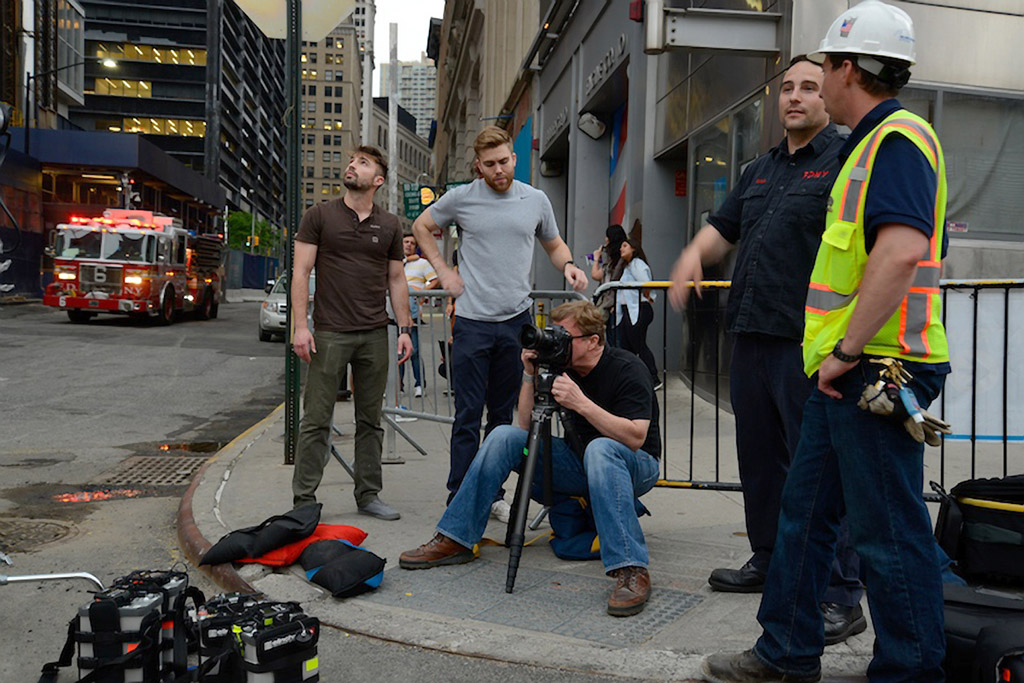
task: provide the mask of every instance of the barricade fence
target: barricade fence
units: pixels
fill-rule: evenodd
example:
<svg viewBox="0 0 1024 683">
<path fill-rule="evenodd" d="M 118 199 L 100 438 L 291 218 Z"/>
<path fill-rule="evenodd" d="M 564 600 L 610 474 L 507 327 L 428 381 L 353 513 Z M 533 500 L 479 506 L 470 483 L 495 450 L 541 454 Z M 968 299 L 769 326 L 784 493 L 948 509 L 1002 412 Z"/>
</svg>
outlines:
<svg viewBox="0 0 1024 683">
<path fill-rule="evenodd" d="M 952 370 L 940 395 L 928 410 L 951 423 L 954 432 L 937 448 L 925 447 L 925 498 L 937 500 L 927 485 L 932 479 L 947 488 L 968 478 L 993 477 L 1024 471 L 1024 365 L 1020 349 L 1009 342 L 1024 333 L 1024 280 L 945 280 L 940 283 L 943 299 L 943 322 L 947 330 Z M 612 292 L 616 312 L 629 292 L 650 292 L 655 313 L 651 331 L 661 339 L 654 352 L 663 384 L 658 394 L 663 449 L 662 476 L 658 486 L 733 491 L 740 490 L 735 448 L 735 429 L 728 397 L 728 369 L 732 341 L 726 333 L 725 301 L 730 281 L 702 282 L 703 297 L 692 296 L 685 312 L 675 312 L 667 301 L 667 280 L 642 283 L 607 283 L 598 288 L 594 298 L 607 291 Z M 670 334 L 681 334 L 679 344 L 669 344 Z"/>
<path fill-rule="evenodd" d="M 402 425 L 415 419 L 446 424 L 455 423 L 454 388 L 451 383 L 452 356 L 451 351 L 453 317 L 456 313 L 450 302 L 450 292 L 443 290 L 409 290 L 410 297 L 416 300 L 418 313 L 414 318 L 413 335 L 414 355 L 400 366 L 397 361 L 397 329 L 392 327 L 389 337 L 391 362 L 383 412 L 386 424 L 386 448 L 382 460 L 386 463 L 398 463 L 396 436 L 400 436 L 422 455 L 427 453 Z M 539 327 L 546 326 L 551 309 L 566 300 L 587 299 L 584 295 L 572 291 L 550 290 L 536 290 L 530 293 L 533 301 L 531 310 L 532 320 Z"/>
</svg>

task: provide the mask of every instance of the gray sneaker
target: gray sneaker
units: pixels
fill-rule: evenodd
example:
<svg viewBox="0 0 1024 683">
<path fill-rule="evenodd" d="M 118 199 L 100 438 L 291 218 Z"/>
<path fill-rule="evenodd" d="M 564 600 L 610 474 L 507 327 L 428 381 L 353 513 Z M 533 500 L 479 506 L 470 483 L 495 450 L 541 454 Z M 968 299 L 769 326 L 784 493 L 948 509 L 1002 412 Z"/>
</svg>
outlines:
<svg viewBox="0 0 1024 683">
<path fill-rule="evenodd" d="M 358 506 L 358 513 L 368 515 L 382 520 L 391 521 L 400 519 L 400 513 L 378 498 L 374 498 L 371 502 L 363 506 Z"/>
</svg>

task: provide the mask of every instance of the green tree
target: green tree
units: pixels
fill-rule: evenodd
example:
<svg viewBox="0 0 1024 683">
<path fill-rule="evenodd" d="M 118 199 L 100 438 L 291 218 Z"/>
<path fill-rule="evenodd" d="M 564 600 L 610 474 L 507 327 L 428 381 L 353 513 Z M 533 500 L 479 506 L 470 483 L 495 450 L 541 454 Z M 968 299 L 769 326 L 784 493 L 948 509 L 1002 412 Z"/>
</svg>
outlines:
<svg viewBox="0 0 1024 683">
<path fill-rule="evenodd" d="M 277 255 L 280 236 L 278 230 L 265 220 L 256 219 L 254 232 L 258 239 L 258 245 L 251 249 L 247 242 L 253 232 L 252 214 L 244 211 L 229 212 L 228 221 L 228 236 L 230 248 L 242 251 L 271 256 Z"/>
</svg>

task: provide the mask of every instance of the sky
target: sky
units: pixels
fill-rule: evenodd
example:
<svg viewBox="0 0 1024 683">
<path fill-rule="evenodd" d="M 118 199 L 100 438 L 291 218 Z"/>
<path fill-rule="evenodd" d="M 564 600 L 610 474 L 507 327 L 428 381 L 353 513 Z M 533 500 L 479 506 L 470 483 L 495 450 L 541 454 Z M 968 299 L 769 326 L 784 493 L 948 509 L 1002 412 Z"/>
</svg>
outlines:
<svg viewBox="0 0 1024 683">
<path fill-rule="evenodd" d="M 398 60 L 403 61 L 418 61 L 426 46 L 430 17 L 443 18 L 445 0 L 376 0 L 376 8 L 374 37 L 375 49 L 375 61 L 378 66 L 390 59 L 390 35 L 389 24 L 393 22 L 398 24 Z M 379 68 L 374 72 L 373 93 L 379 96 Z"/>
</svg>

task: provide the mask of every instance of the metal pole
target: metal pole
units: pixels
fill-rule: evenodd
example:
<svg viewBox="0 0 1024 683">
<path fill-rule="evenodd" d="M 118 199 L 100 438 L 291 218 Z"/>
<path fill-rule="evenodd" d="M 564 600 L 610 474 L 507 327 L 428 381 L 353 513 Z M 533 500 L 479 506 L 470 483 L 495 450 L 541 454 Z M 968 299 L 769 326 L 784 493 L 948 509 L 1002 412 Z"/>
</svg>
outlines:
<svg viewBox="0 0 1024 683">
<path fill-rule="evenodd" d="M 372 87 L 374 40 L 375 6 L 374 0 L 367 3 L 366 12 L 366 35 L 364 43 L 363 64 L 362 126 L 362 144 L 371 145 L 372 97 Z"/>
<path fill-rule="evenodd" d="M 397 180 L 399 164 L 398 143 L 398 117 L 397 113 L 398 105 L 398 61 L 397 57 L 398 31 L 398 23 L 390 23 L 390 66 L 388 116 L 388 157 L 392 171 L 388 178 L 388 210 L 396 216 L 399 212 L 398 203 Z"/>
<path fill-rule="evenodd" d="M 300 126 L 301 94 L 300 90 L 301 10 L 301 0 L 287 0 L 286 83 L 287 103 L 285 127 L 286 145 L 286 188 L 286 224 L 288 245 L 286 251 L 286 269 L 289 286 L 292 281 L 294 241 L 300 218 Z M 292 315 L 291 286 L 286 288 L 287 304 L 287 324 L 289 343 L 285 343 L 286 389 L 284 459 L 286 465 L 294 464 L 296 439 L 299 420 L 299 374 L 298 359 L 291 346 Z"/>
<path fill-rule="evenodd" d="M 31 94 L 31 82 L 33 78 L 30 72 L 26 71 L 25 102 L 23 115 L 25 130 L 25 152 L 26 156 L 30 156 L 31 124 L 31 120 L 29 115 Z"/>
</svg>

